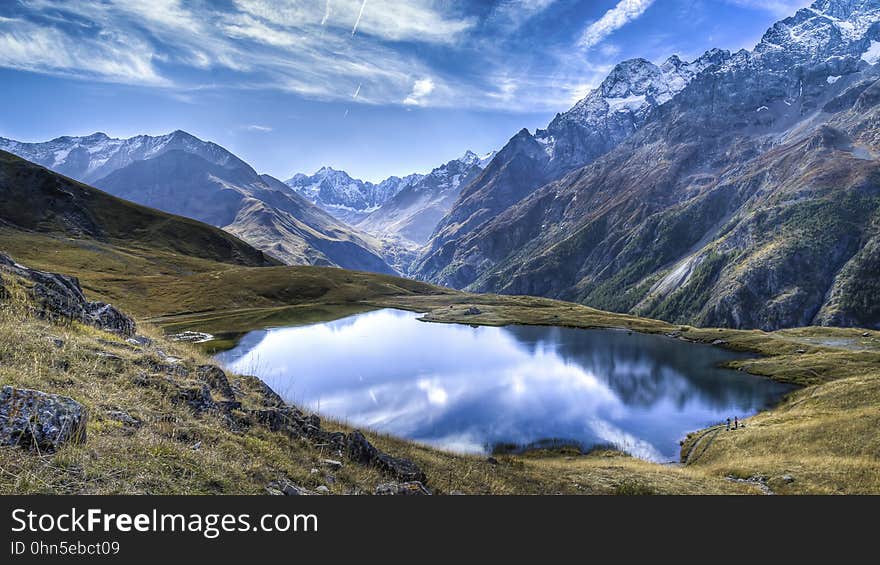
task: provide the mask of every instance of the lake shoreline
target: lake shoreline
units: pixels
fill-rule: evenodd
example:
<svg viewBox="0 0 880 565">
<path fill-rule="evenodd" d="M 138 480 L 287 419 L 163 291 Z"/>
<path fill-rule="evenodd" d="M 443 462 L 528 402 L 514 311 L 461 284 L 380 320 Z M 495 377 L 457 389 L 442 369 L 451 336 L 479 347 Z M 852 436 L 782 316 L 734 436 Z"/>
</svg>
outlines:
<svg viewBox="0 0 880 565">
<path fill-rule="evenodd" d="M 790 386 L 723 367 L 729 361 L 743 359 L 745 354 L 674 340 L 666 336 L 614 329 L 582 329 L 528 325 L 489 326 L 425 323 L 421 313 L 398 309 L 386 308 L 312 324 L 256 330 L 243 335 L 236 347 L 216 354 L 214 359 L 233 372 L 255 374 L 288 401 L 331 417 L 361 425 L 369 422 L 375 429 L 456 453 L 494 454 L 499 445 L 511 453 L 559 443 L 578 445 L 586 453 L 599 445 L 611 445 L 645 460 L 659 462 L 677 459 L 679 441 L 695 428 L 736 416 L 747 417 L 772 405 L 790 391 Z"/>
<path fill-rule="evenodd" d="M 880 378 L 880 332 L 855 328 L 813 327 L 766 332 L 759 330 L 705 329 L 601 311 L 580 305 L 541 298 L 470 294 L 450 292 L 427 295 L 385 295 L 350 301 L 299 304 L 294 308 L 373 309 L 387 307 L 432 314 L 430 321 L 474 325 L 554 325 L 576 328 L 613 328 L 650 334 L 665 333 L 687 342 L 709 344 L 731 350 L 758 354 L 756 358 L 733 364 L 732 368 L 802 388 L 791 393 L 776 406 L 749 418 L 744 429 L 717 437 L 694 464 L 682 466 L 684 470 L 695 470 L 715 476 L 749 479 L 754 476 L 777 478 L 797 470 L 801 477 L 797 482 L 779 485 L 773 491 L 781 493 L 880 492 L 880 485 L 861 479 L 868 461 L 861 454 L 872 431 L 855 432 L 847 422 L 861 414 L 876 415 L 880 392 L 874 385 Z M 827 437 L 855 449 L 828 456 Z M 842 340 L 859 347 L 832 347 L 821 343 L 834 340 Z M 809 439 L 791 440 L 791 434 L 813 433 Z M 464 311 L 471 307 L 477 307 L 482 314 L 465 316 Z M 407 441 L 388 439 L 401 449 L 406 449 Z M 550 454 L 543 454 L 537 458 L 545 463 L 556 459 Z M 186 324 L 185 318 L 173 316 L 163 319 Z M 833 417 L 827 414 L 833 402 Z M 277 307 L 269 310 L 285 310 L 289 307 Z M 833 400 L 843 394 L 846 400 Z M 561 454 L 555 457 L 566 459 L 568 455 Z M 695 436 L 707 430 L 695 430 Z M 820 427 L 814 434 L 811 426 Z"/>
</svg>

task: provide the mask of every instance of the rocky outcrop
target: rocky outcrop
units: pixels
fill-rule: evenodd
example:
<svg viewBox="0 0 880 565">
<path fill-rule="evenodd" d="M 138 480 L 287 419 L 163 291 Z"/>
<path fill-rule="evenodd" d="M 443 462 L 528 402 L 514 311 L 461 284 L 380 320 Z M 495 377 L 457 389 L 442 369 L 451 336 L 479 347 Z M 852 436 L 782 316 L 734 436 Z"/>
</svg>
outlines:
<svg viewBox="0 0 880 565">
<path fill-rule="evenodd" d="M 314 446 L 348 458 L 358 464 L 374 467 L 381 472 L 402 482 L 426 483 L 426 476 L 415 463 L 407 459 L 392 456 L 379 450 L 359 431 L 348 433 L 324 429 L 318 415 L 305 413 L 296 407 L 284 403 L 280 396 L 267 385 L 255 377 L 243 377 L 236 387 L 231 385 L 225 372 L 213 365 L 201 365 L 191 371 L 179 363 L 170 365 L 151 363 L 151 369 L 165 374 L 156 376 L 143 376 L 139 382 L 144 386 L 154 386 L 162 389 L 174 402 L 187 404 L 195 413 L 220 415 L 231 429 L 260 424 L 271 431 L 285 434 L 292 438 L 306 440 Z M 332 459 L 324 459 L 321 463 L 337 470 L 343 463 Z M 256 408 L 243 406 L 242 402 L 247 396 L 249 406 L 256 404 Z M 284 490 L 276 485 L 275 490 Z"/>
<path fill-rule="evenodd" d="M 255 391 L 258 397 L 258 402 L 262 407 L 276 408 L 285 406 L 285 403 L 281 397 L 263 381 L 257 377 L 249 375 L 239 377 L 239 381 Z"/>
<path fill-rule="evenodd" d="M 54 451 L 67 443 L 82 443 L 86 441 L 87 412 L 83 405 L 70 398 L 29 389 L 16 388 L 11 386 L 4 386 L 0 391 L 0 444 L 33 448 L 42 451 Z"/>
<path fill-rule="evenodd" d="M 207 384 L 210 388 L 218 391 L 224 398 L 232 400 L 236 398 L 233 390 L 224 371 L 213 365 L 201 365 L 196 368 L 196 374 L 199 379 Z"/>
<path fill-rule="evenodd" d="M 416 464 L 407 459 L 394 457 L 382 452 L 375 447 L 365 438 L 361 432 L 356 430 L 348 435 L 346 439 L 347 451 L 349 458 L 362 465 L 374 466 L 384 473 L 406 482 L 416 481 L 422 483 L 426 482 L 426 477 Z"/>
<path fill-rule="evenodd" d="M 55 321 L 67 320 L 78 321 L 102 330 L 128 337 L 135 336 L 136 326 L 134 321 L 111 305 L 87 300 L 77 279 L 66 275 L 45 272 L 27 268 L 17 263 L 4 253 L 0 253 L 0 270 L 17 277 L 25 284 L 34 300 L 37 315 L 43 318 Z"/>
</svg>

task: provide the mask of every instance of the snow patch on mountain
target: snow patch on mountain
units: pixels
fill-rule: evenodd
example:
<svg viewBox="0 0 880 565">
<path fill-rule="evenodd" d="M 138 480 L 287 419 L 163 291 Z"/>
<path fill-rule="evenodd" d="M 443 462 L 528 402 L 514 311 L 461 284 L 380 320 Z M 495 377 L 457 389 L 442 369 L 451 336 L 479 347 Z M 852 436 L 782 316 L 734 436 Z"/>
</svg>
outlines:
<svg viewBox="0 0 880 565">
<path fill-rule="evenodd" d="M 880 41 L 872 40 L 868 49 L 865 53 L 862 54 L 861 59 L 868 63 L 872 65 L 877 64 L 880 60 Z"/>
<path fill-rule="evenodd" d="M 141 135 L 126 139 L 112 138 L 100 131 L 87 136 L 63 136 L 44 142 L 30 143 L 0 138 L 0 148 L 63 174 L 91 184 L 134 162 L 156 157 L 172 150 L 182 150 L 199 156 L 214 164 L 224 167 L 245 165 L 242 161 L 218 145 L 203 141 L 182 130 L 178 130 L 162 136 Z"/>
<path fill-rule="evenodd" d="M 324 166 L 313 175 L 297 174 L 284 182 L 291 188 L 332 214 L 347 221 L 358 221 L 368 214 L 372 213 L 398 194 L 407 189 L 418 186 L 429 176 L 433 182 L 439 182 L 455 189 L 461 181 L 462 175 L 451 173 L 453 163 L 458 163 L 462 168 L 485 167 L 495 155 L 494 151 L 481 156 L 468 149 L 462 156 L 436 168 L 427 174 L 414 173 L 403 177 L 392 176 L 378 183 L 352 178 L 347 172 Z"/>
</svg>

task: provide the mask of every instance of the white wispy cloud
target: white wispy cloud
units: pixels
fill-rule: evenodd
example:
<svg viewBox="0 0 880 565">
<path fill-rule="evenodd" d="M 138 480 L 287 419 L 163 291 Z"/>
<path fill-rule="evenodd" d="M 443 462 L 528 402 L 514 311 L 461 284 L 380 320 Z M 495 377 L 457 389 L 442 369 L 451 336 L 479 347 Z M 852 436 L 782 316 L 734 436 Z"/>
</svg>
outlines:
<svg viewBox="0 0 880 565">
<path fill-rule="evenodd" d="M 430 78 L 423 78 L 415 81 L 413 85 L 412 90 L 408 96 L 403 101 L 404 104 L 409 105 L 422 105 L 427 97 L 435 90 L 435 82 Z"/>
<path fill-rule="evenodd" d="M 521 25 L 566 5 L 565 0 L 503 0 L 485 12 L 463 10 L 459 0 L 228 0 L 209 9 L 205 3 L 179 0 L 153 0 L 149 3 L 121 0 L 17 0 L 8 14 L 0 0 L 0 67 L 95 80 L 166 88 L 169 94 L 196 101 L 199 90 L 222 88 L 283 90 L 306 98 L 362 104 L 400 104 L 411 106 L 488 108 L 515 111 L 565 110 L 588 84 L 598 84 L 621 49 L 601 40 L 644 12 L 653 0 L 625 0 L 578 34 L 576 27 L 550 41 L 523 36 Z M 571 56 L 580 45 L 598 45 L 588 56 Z M 439 56 L 462 57 L 461 64 L 438 63 Z"/>
<path fill-rule="evenodd" d="M 266 133 L 274 131 L 272 127 L 256 124 L 248 125 L 245 129 L 252 132 Z"/>
<path fill-rule="evenodd" d="M 519 28 L 526 22 L 546 10 L 557 2 L 557 0 L 502 0 L 494 9 L 490 17 L 512 30 Z"/>
<path fill-rule="evenodd" d="M 330 16 L 331 12 L 331 0 L 326 0 L 325 8 L 325 12 L 323 17 L 320 23 L 321 26 L 325 25 Z"/>
<path fill-rule="evenodd" d="M 75 38 L 57 29 L 38 25 L 27 21 L 5 17 L 0 23 L 0 66 L 35 72 L 41 72 L 69 76 L 82 76 L 119 82 L 133 82 L 158 86 L 171 84 L 158 73 L 152 63 L 154 54 L 150 45 L 135 38 L 126 38 L 111 34 L 96 38 Z"/>
<path fill-rule="evenodd" d="M 589 25 L 584 32 L 580 40 L 580 45 L 585 48 L 590 48 L 600 43 L 614 32 L 642 16 L 647 9 L 653 4 L 655 0 L 621 0 L 615 7 L 609 10 L 598 20 Z"/>
<path fill-rule="evenodd" d="M 267 0 L 235 0 L 235 5 L 240 11 L 280 26 L 291 27 L 305 27 L 311 25 L 320 25 L 365 35 L 388 41 L 413 41 L 422 43 L 453 44 L 466 32 L 477 24 L 473 18 L 457 17 L 439 10 L 437 3 L 430 0 L 387 0 L 372 2 L 361 0 L 332 0 L 332 10 L 329 3 L 307 2 L 292 0 L 281 1 Z"/>
<path fill-rule="evenodd" d="M 465 24 L 456 24 L 447 16 L 430 11 L 429 3 L 417 1 L 399 11 L 413 15 L 412 19 L 390 16 L 383 29 L 379 22 L 391 2 L 376 3 L 376 12 L 367 4 L 356 39 L 342 31 L 347 24 L 349 31 L 363 1 L 333 0 L 333 10 L 327 13 L 327 3 L 267 2 L 260 0 L 237 0 L 236 9 L 196 11 L 195 5 L 172 0 L 143 3 L 120 0 L 20 0 L 30 15 L 39 18 L 39 23 L 16 18 L 0 20 L 0 66 L 64 76 L 75 76 L 112 82 L 191 89 L 199 84 L 181 83 L 180 76 L 170 74 L 170 66 L 179 65 L 207 71 L 223 68 L 242 74 L 225 84 L 241 88 L 271 88 L 285 90 L 318 99 L 350 99 L 352 81 L 358 81 L 371 96 L 359 95 L 359 103 L 400 103 L 410 91 L 414 76 L 431 74 L 429 69 L 415 57 L 378 41 L 360 37 L 368 33 L 382 35 L 384 40 L 419 37 L 430 44 L 439 40 L 430 34 L 419 36 L 422 27 L 463 29 Z M 339 28 L 339 33 L 316 33 L 325 15 L 327 27 Z M 46 25 L 50 19 L 58 25 Z"/>
<path fill-rule="evenodd" d="M 362 0 L 361 6 L 358 12 L 358 15 L 352 28 L 351 36 L 354 36 L 357 30 L 358 25 L 359 25 L 363 15 L 363 13 L 367 3 L 367 0 Z"/>
</svg>

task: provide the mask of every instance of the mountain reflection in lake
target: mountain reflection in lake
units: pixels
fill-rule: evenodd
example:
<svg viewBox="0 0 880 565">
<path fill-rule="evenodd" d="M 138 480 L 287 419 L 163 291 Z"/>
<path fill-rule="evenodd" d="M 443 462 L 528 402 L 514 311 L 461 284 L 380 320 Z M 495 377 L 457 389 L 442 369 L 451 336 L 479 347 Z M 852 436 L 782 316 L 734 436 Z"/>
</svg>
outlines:
<svg viewBox="0 0 880 565">
<path fill-rule="evenodd" d="M 321 414 L 453 451 L 485 454 L 500 445 L 534 446 L 551 440 L 587 448 L 608 443 L 639 457 L 657 461 L 678 460 L 678 441 L 688 432 L 733 416 L 747 416 L 778 401 L 791 388 L 772 381 L 716 366 L 741 356 L 715 347 L 692 344 L 670 338 L 619 331 L 520 326 L 500 328 L 425 323 L 417 320 L 419 314 L 387 309 L 314 325 L 249 332 L 234 349 L 218 354 L 218 359 L 234 372 L 258 375 L 289 401 L 315 409 Z"/>
</svg>

